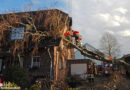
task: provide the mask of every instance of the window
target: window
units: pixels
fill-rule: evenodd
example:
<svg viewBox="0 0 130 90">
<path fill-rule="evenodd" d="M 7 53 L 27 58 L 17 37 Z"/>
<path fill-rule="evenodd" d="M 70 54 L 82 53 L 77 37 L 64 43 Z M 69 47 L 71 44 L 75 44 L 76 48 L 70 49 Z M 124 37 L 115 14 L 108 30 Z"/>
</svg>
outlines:
<svg viewBox="0 0 130 90">
<path fill-rule="evenodd" d="M 62 69 L 63 67 L 63 63 L 62 58 L 60 58 L 59 63 L 59 69 Z"/>
<path fill-rule="evenodd" d="M 31 68 L 37 67 L 35 68 L 40 68 L 40 56 L 33 56 L 32 59 L 31 64 Z"/>
<path fill-rule="evenodd" d="M 11 40 L 23 39 L 24 35 L 24 28 L 14 28 L 16 29 L 12 29 Z"/>
</svg>

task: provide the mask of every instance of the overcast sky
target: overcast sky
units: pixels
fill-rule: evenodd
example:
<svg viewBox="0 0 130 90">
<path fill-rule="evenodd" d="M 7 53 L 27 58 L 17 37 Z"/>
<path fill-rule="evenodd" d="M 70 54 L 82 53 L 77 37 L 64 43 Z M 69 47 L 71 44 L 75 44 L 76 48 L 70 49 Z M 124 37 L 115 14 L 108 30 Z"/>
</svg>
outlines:
<svg viewBox="0 0 130 90">
<path fill-rule="evenodd" d="M 130 0 L 55 0 L 58 3 L 54 3 L 54 0 L 4 0 L 0 0 L 0 13 L 4 13 L 4 11 L 10 9 L 10 10 L 13 9 L 23 10 L 25 7 L 30 5 L 33 9 L 34 10 L 38 9 L 39 8 L 51 8 L 55 7 L 67 12 L 72 16 L 73 20 L 73 29 L 75 30 L 79 30 L 83 38 L 83 43 L 87 42 L 97 48 L 99 48 L 99 43 L 100 39 L 104 32 L 109 32 L 115 36 L 120 44 L 121 44 L 122 54 L 126 54 L 130 53 L 130 4 L 129 6 Z"/>
<path fill-rule="evenodd" d="M 114 35 L 117 39 L 121 46 L 122 54 L 126 54 L 130 53 L 130 4 L 129 6 L 130 0 L 72 0 L 72 11 L 70 10 L 72 14 L 73 20 L 73 29 L 78 30 L 80 31 L 83 38 L 83 41 L 84 43 L 87 42 L 97 48 L 99 48 L 99 42 L 104 32 L 109 32 Z M 65 0 L 68 1 L 70 0 Z"/>
</svg>

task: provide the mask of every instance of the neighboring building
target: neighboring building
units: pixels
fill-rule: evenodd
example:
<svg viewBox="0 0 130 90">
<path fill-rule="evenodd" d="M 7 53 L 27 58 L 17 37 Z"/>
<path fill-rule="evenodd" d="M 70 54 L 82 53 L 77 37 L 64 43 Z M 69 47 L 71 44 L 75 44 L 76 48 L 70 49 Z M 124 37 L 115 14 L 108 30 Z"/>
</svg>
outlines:
<svg viewBox="0 0 130 90">
<path fill-rule="evenodd" d="M 31 81 L 34 77 L 52 78 L 55 81 L 60 81 L 65 79 L 66 75 L 66 60 L 74 58 L 74 51 L 73 47 L 66 45 L 66 43 L 63 39 L 64 32 L 68 31 L 66 30 L 71 30 L 71 26 L 72 22 L 71 19 L 68 14 L 65 13 L 56 9 L 54 10 L 37 11 L 27 12 L 16 13 L 4 14 L 0 15 L 0 26 L 4 27 L 0 29 L 0 36 L 4 36 L 0 38 L 0 71 L 2 72 L 8 65 L 13 64 L 18 64 L 22 67 L 24 67 L 28 69 Z M 41 31 L 41 33 L 43 33 L 49 37 L 47 37 L 36 35 L 29 34 L 28 35 L 28 30 L 30 32 L 36 32 L 35 30 Z M 21 22 L 23 23 L 21 25 L 20 21 Z M 27 33 L 27 34 L 25 34 L 23 33 Z"/>
<path fill-rule="evenodd" d="M 75 59 L 89 59 L 89 58 L 81 54 L 81 52 L 77 50 L 75 50 Z M 83 46 L 90 50 L 90 51 L 95 52 L 99 51 L 99 50 L 95 48 L 91 45 L 87 43 L 86 42 Z M 94 59 L 90 59 L 96 64 L 94 65 L 102 65 L 103 61 L 98 60 Z M 99 54 L 101 54 L 100 51 Z"/>
<path fill-rule="evenodd" d="M 130 64 L 130 54 L 126 54 L 128 55 L 124 55 L 121 59 L 125 60 L 126 62 Z"/>
<path fill-rule="evenodd" d="M 130 76 L 130 54 L 126 54 L 128 55 L 124 55 L 121 59 L 125 61 L 127 64 L 124 64 L 125 70 L 127 75 Z"/>
<path fill-rule="evenodd" d="M 75 59 L 88 59 L 88 57 L 82 55 L 80 51 L 76 50 L 75 51 Z"/>
<path fill-rule="evenodd" d="M 75 53 L 75 59 L 90 59 L 87 57 L 82 55 L 80 51 L 76 50 Z M 100 61 L 95 59 L 91 59 L 94 63 L 96 65 L 102 65 L 103 63 L 103 61 Z"/>
</svg>

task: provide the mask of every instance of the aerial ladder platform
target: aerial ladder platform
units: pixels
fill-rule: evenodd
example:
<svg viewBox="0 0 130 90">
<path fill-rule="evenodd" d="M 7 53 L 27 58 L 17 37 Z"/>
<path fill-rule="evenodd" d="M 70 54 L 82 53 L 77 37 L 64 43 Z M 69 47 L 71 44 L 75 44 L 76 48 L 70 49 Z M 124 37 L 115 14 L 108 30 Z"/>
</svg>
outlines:
<svg viewBox="0 0 130 90">
<path fill-rule="evenodd" d="M 76 49 L 79 51 L 80 51 L 80 52 L 82 55 L 92 59 L 94 59 L 105 62 L 109 62 L 112 63 L 112 60 L 109 60 L 109 57 L 97 49 L 95 48 L 91 45 L 87 43 L 83 45 L 76 45 L 73 41 L 67 40 L 69 39 L 64 38 L 65 41 L 71 45 Z M 113 61 L 115 61 L 123 64 L 130 67 L 130 64 L 126 62 L 124 62 L 126 61 L 120 58 L 115 60 Z"/>
<path fill-rule="evenodd" d="M 87 43 L 83 45 L 77 45 L 71 41 L 67 39 L 64 38 L 64 40 L 70 44 L 76 49 L 79 51 L 80 51 L 80 52 L 82 55 L 92 59 L 94 59 L 102 61 L 111 62 L 109 59 L 110 58 L 103 53 L 97 49 L 95 48 L 91 45 Z"/>
</svg>

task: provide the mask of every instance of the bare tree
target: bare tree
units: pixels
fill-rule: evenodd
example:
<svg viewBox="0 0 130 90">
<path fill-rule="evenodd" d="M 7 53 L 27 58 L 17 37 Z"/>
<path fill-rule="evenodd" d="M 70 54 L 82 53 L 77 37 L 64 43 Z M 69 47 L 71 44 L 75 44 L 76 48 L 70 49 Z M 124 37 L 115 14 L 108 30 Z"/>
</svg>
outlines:
<svg viewBox="0 0 130 90">
<path fill-rule="evenodd" d="M 10 52 L 14 52 L 12 54 L 13 57 L 12 62 L 14 62 L 16 56 L 17 57 L 18 57 L 20 61 L 20 57 L 21 55 L 32 56 L 37 54 L 41 54 L 45 53 L 43 51 L 47 50 L 44 44 L 45 42 L 50 43 L 55 41 L 53 40 L 58 40 L 63 37 L 63 31 L 67 28 L 69 28 L 69 18 L 68 14 L 64 13 L 61 11 L 55 9 L 53 10 L 38 11 L 34 11 L 15 13 L 16 12 L 12 13 L 4 14 L 0 15 L 0 51 L 2 51 L 1 48 L 2 45 L 2 49 L 5 48 L 7 48 Z M 24 28 L 24 32 L 21 33 L 24 35 L 24 38 L 22 39 L 10 40 L 12 30 L 19 27 L 23 27 Z M 59 51 L 65 56 L 63 57 L 68 57 L 64 55 L 69 51 L 65 49 L 66 50 L 60 48 Z M 50 84 L 50 82 L 46 80 L 45 82 L 46 84 Z M 42 45 L 42 49 L 39 49 L 39 46 Z M 51 60 L 47 62 L 52 64 Z M 41 52 L 43 53 L 39 53 L 39 51 Z M 48 90 L 50 88 L 46 89 Z M 22 32 L 18 32 L 20 33 Z M 48 48 L 50 48 L 49 46 Z M 48 52 L 50 52 L 49 50 Z"/>
<path fill-rule="evenodd" d="M 111 34 L 107 32 L 106 34 L 105 32 L 100 41 L 100 47 L 102 51 L 103 52 L 110 57 L 118 57 L 120 54 L 120 46 L 116 38 Z"/>
<path fill-rule="evenodd" d="M 4 32 L 10 31 L 14 28 L 20 27 L 24 27 L 26 30 L 26 32 L 24 32 L 24 36 L 27 37 L 23 39 L 25 40 L 15 40 L 15 42 L 22 42 L 20 43 L 14 43 L 18 45 L 16 45 L 15 45 L 15 49 L 13 49 L 13 53 L 14 52 L 17 50 L 21 49 L 22 46 L 23 48 L 22 47 L 23 51 L 25 47 L 23 47 L 25 42 L 27 43 L 28 41 L 31 42 L 29 38 L 30 38 L 31 35 L 32 37 L 32 42 L 38 43 L 34 45 L 37 47 L 33 49 L 37 49 L 38 44 L 40 41 L 46 37 L 49 37 L 50 36 L 54 38 L 55 39 L 61 37 L 63 28 L 64 28 L 67 23 L 68 17 L 69 16 L 61 14 L 62 12 L 57 10 L 53 10 L 53 13 L 52 10 L 49 10 L 44 12 L 36 11 L 35 13 L 33 12 L 17 13 L 13 13 L 0 15 L 0 19 L 1 19 L 0 23 L 0 27 L 1 37 L 2 35 L 1 39 L 5 40 L 6 36 L 4 38 Z M 34 52 L 38 50 L 36 50 L 32 50 L 35 51 L 31 53 L 36 53 Z M 43 33 L 43 29 L 44 27 L 44 31 Z M 7 41 L 8 40 L 4 41 L 7 42 Z M 44 18 L 43 16 L 44 14 Z M 34 15 L 35 14 L 37 15 Z M 16 47 L 17 46 L 17 49 Z M 28 46 L 27 47 L 28 49 Z"/>
</svg>

